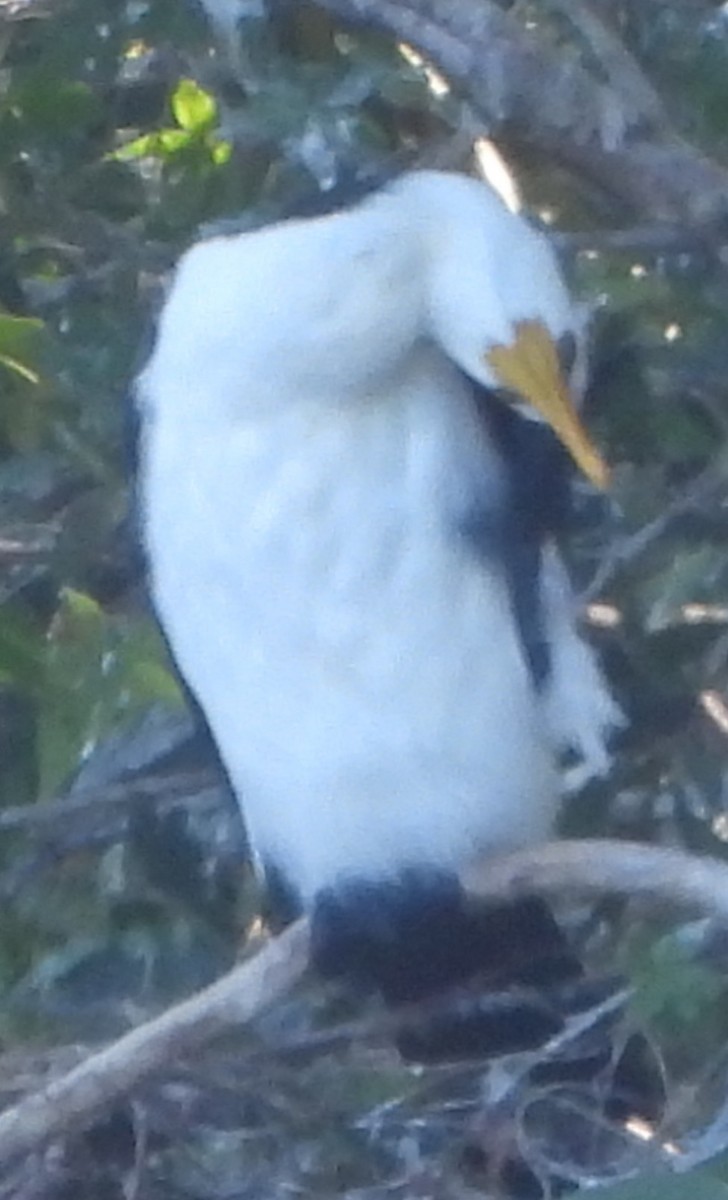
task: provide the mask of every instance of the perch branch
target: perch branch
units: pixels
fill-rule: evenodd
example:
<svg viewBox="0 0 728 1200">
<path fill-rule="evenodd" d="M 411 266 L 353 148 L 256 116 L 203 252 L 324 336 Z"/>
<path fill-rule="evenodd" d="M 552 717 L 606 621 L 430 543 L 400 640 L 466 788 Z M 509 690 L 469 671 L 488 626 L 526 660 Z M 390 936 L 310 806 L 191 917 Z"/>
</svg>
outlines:
<svg viewBox="0 0 728 1200">
<path fill-rule="evenodd" d="M 47 1142 L 81 1128 L 146 1077 L 223 1032 L 248 1022 L 286 994 L 304 973 L 308 962 L 308 928 L 306 922 L 298 922 L 216 983 L 123 1036 L 0 1115 L 0 1165 L 43 1147 Z M 574 890 L 587 893 L 616 892 L 659 900 L 661 905 L 701 911 L 728 923 L 728 868 L 718 861 L 698 858 L 682 851 L 610 841 L 587 840 L 551 844 L 489 861 L 465 875 L 463 884 L 478 897 L 500 900 L 535 892 L 553 893 Z"/>
<path fill-rule="evenodd" d="M 468 891 L 480 898 L 505 901 L 530 893 L 554 894 L 574 891 L 586 894 L 623 893 L 635 898 L 652 899 L 669 908 L 703 913 L 728 922 L 728 867 L 718 860 L 700 857 L 675 849 L 601 839 L 585 839 L 552 843 L 489 860 L 464 873 L 463 882 Z"/>
</svg>

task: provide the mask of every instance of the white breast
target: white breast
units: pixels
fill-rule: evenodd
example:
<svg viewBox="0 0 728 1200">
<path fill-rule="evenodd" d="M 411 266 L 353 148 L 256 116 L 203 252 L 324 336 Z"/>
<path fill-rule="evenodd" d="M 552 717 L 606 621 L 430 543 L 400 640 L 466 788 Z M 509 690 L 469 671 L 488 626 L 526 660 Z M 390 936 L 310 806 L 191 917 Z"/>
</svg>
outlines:
<svg viewBox="0 0 728 1200">
<path fill-rule="evenodd" d="M 498 485 L 498 470 L 470 408 L 470 394 L 444 359 L 424 349 L 414 357 L 393 395 L 351 409 L 306 402 L 269 416 L 191 427 L 159 413 L 146 433 L 144 504 L 155 600 L 181 669 L 206 710 L 260 856 L 281 868 L 306 898 L 343 876 L 392 872 L 409 863 L 456 864 L 483 850 L 536 841 L 549 834 L 557 795 L 544 736 L 499 572 L 474 557 L 456 533 L 458 509 L 470 486 L 469 471 Z"/>
</svg>

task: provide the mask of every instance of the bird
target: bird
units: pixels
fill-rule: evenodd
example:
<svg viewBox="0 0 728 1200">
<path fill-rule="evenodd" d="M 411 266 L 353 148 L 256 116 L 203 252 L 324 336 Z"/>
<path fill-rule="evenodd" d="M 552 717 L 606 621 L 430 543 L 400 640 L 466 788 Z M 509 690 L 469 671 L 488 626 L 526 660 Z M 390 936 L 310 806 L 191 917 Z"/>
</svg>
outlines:
<svg viewBox="0 0 728 1200">
<path fill-rule="evenodd" d="M 161 312 L 155 345 L 135 387 L 141 428 L 139 503 L 153 602 L 180 673 L 205 716 L 240 805 L 256 864 L 290 917 L 303 912 L 311 918 L 313 959 L 323 972 L 375 990 L 398 1011 L 468 984 L 475 974 L 509 970 L 523 985 L 579 977 L 579 963 L 545 903 L 534 896 L 505 905 L 473 906 L 459 881 L 468 864 L 552 838 L 561 801 L 560 756 L 569 751 L 594 776 L 610 769 L 609 738 L 623 718 L 597 661 L 576 626 L 576 606 L 560 546 L 572 522 L 575 474 L 604 490 L 610 474 L 578 411 L 588 372 L 585 310 L 573 300 L 548 238 L 479 179 L 450 171 L 410 170 L 341 210 L 204 239 L 183 253 Z M 405 1027 L 399 1046 L 409 1059 L 467 1055 L 486 1038 L 508 1047 L 552 1033 L 552 1016 L 536 1004 L 515 1016 L 473 1003 L 426 1026 Z"/>
</svg>

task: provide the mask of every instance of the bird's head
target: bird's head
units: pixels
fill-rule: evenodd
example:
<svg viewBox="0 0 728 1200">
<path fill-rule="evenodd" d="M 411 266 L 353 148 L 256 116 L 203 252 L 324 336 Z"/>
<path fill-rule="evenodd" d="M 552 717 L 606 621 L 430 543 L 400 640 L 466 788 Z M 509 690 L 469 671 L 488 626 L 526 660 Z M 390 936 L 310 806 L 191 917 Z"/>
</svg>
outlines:
<svg viewBox="0 0 728 1200">
<path fill-rule="evenodd" d="M 573 361 L 581 336 L 582 318 L 567 291 L 554 253 L 547 240 L 520 216 L 508 210 L 494 191 L 474 180 L 450 173 L 423 172 L 402 177 L 392 189 L 416 216 L 426 247 L 425 309 L 429 336 L 472 378 L 503 396 L 504 402 L 516 404 L 527 417 L 547 423 L 591 481 L 603 489 L 608 481 L 608 470 L 578 414 L 579 387 L 573 373 Z"/>
</svg>

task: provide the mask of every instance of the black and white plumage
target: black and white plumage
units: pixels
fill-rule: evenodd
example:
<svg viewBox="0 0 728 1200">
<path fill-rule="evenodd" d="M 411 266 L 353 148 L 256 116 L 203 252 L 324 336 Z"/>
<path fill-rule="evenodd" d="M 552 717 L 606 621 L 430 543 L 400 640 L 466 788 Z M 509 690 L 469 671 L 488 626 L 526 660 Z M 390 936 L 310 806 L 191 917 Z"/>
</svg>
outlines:
<svg viewBox="0 0 728 1200">
<path fill-rule="evenodd" d="M 529 935 L 535 950 L 552 932 L 539 907 L 526 905 L 511 919 L 465 913 L 457 872 L 477 856 L 539 842 L 552 834 L 561 791 L 554 756 L 568 745 L 597 773 L 607 768 L 605 734 L 620 718 L 592 655 L 576 631 L 569 585 L 554 540 L 568 518 L 568 474 L 572 459 L 599 485 L 606 471 L 580 424 L 558 349 L 580 344 L 582 324 L 547 241 L 480 182 L 443 172 L 408 174 L 348 211 L 200 243 L 184 255 L 162 315 L 156 347 L 138 387 L 143 422 L 141 494 L 154 600 L 180 669 L 204 709 L 241 804 L 256 857 L 301 908 L 314 913 L 315 945 L 324 966 L 374 977 L 390 1000 L 409 1000 L 461 979 L 492 949 L 501 954 L 515 935 Z"/>
</svg>

